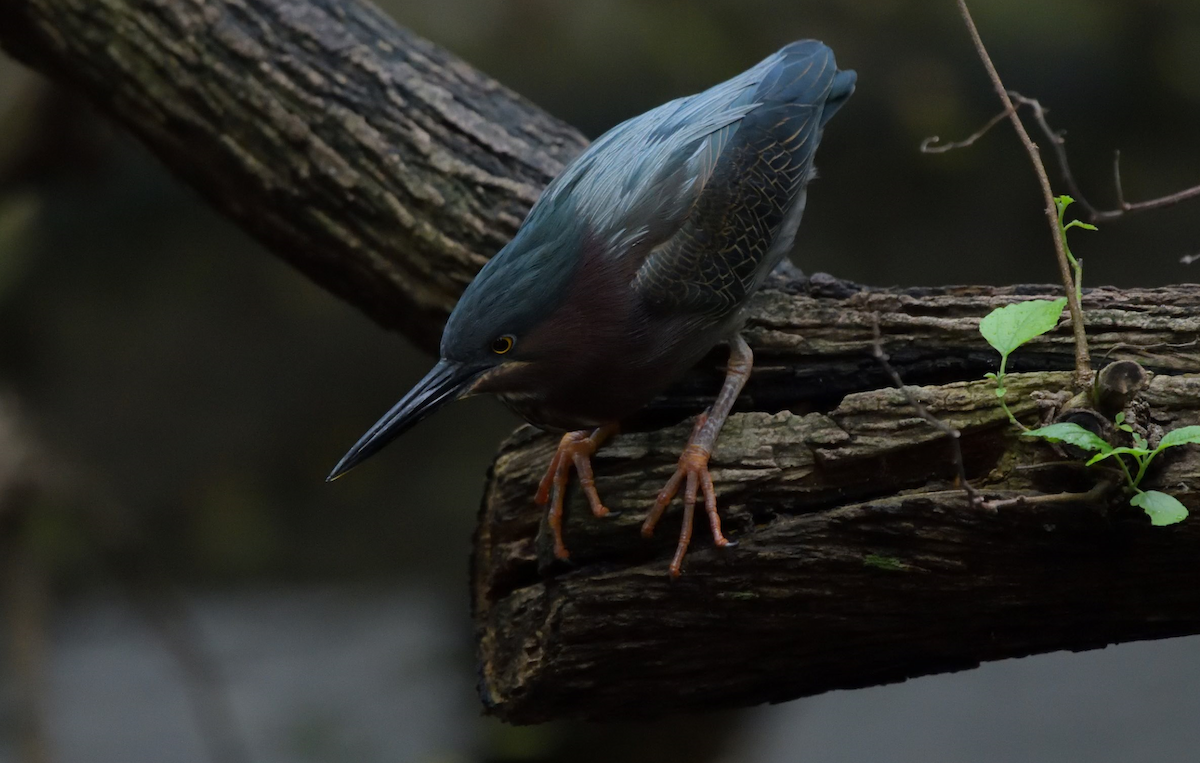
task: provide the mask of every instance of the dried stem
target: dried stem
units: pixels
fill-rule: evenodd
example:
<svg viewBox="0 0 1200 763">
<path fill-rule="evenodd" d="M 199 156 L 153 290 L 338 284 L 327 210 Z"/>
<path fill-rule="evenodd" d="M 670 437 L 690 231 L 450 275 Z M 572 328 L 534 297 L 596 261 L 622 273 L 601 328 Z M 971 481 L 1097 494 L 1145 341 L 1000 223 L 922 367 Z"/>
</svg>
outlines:
<svg viewBox="0 0 1200 763">
<path fill-rule="evenodd" d="M 1132 203 L 1126 202 L 1120 170 L 1120 151 L 1114 153 L 1113 174 L 1118 206 L 1111 210 L 1100 210 L 1088 201 L 1072 172 L 1067 156 L 1063 132 L 1052 129 L 1046 118 L 1047 110 L 1037 100 L 1012 92 L 1013 100 L 1030 107 L 1036 122 L 1053 146 L 1060 171 L 1071 195 L 1084 210 L 1089 221 L 1093 223 L 1117 219 L 1129 213 L 1165 208 L 1189 199 L 1200 197 L 1200 185 L 1165 196 L 1141 202 Z"/>
<path fill-rule="evenodd" d="M 873 339 L 873 355 L 909 404 L 921 418 L 946 435 L 950 444 L 959 484 L 973 505 L 981 506 L 986 503 L 983 498 L 968 481 L 961 445 L 961 432 L 933 415 L 912 393 L 890 362 L 890 358 L 883 348 L 879 317 L 878 313 L 872 313 Z"/>
<path fill-rule="evenodd" d="M 1115 486 L 1113 482 L 1105 480 L 1098 483 L 1085 493 L 1063 493 L 1040 495 L 1022 495 L 1011 498 L 991 501 L 987 503 L 988 507 L 997 510 L 1017 507 L 1068 503 L 1089 504 L 1093 505 L 1100 504 Z"/>
<path fill-rule="evenodd" d="M 1101 210 L 1087 199 L 1071 169 L 1066 150 L 1066 143 L 1063 131 L 1052 129 L 1046 117 L 1048 110 L 1036 99 L 1027 97 L 1009 89 L 1008 94 L 1015 108 L 1022 105 L 1030 107 L 1039 128 L 1051 143 L 1061 173 L 1071 195 L 1084 211 L 1086 219 L 1093 223 L 1110 221 L 1122 218 L 1126 214 L 1165 208 L 1193 198 L 1200 198 L 1200 185 L 1158 198 L 1132 203 L 1126 201 L 1120 169 L 1120 151 L 1114 152 L 1113 173 L 1117 204 L 1115 209 Z M 961 141 L 941 143 L 939 136 L 931 136 L 922 141 L 920 147 L 921 153 L 938 154 L 971 146 L 1005 118 L 1013 114 L 1013 109 L 1006 108 L 994 116 L 977 131 Z"/>
<path fill-rule="evenodd" d="M 986 69 L 1005 110 L 1030 158 L 1041 186 L 1047 219 L 1050 226 L 1061 277 L 1065 290 L 1072 322 L 1075 345 L 1075 385 L 1083 390 L 1090 383 L 1092 375 L 1083 315 L 1079 297 L 1074 286 L 1071 269 L 1059 224 L 1058 213 L 1049 179 L 1038 148 L 1027 132 L 1003 83 L 983 43 L 965 0 L 957 0 L 960 11 L 978 54 Z"/>
<path fill-rule="evenodd" d="M 961 141 L 945 143 L 940 143 L 941 138 L 937 136 L 931 136 L 924 139 L 919 148 L 922 153 L 933 154 L 939 154 L 971 146 L 1012 113 L 1011 109 L 1005 109 L 994 116 L 983 126 L 977 131 Z"/>
</svg>

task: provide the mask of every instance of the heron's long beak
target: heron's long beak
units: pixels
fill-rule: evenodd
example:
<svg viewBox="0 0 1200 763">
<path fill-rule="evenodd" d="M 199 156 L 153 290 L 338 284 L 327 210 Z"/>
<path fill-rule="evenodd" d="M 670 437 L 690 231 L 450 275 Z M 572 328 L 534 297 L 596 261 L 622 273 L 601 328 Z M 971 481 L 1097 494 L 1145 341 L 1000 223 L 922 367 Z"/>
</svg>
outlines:
<svg viewBox="0 0 1200 763">
<path fill-rule="evenodd" d="M 449 402 L 461 396 L 473 383 L 483 370 L 442 359 L 390 410 L 366 432 L 338 463 L 327 478 L 327 482 L 335 480 L 363 461 L 376 453 L 401 434 Z"/>
</svg>

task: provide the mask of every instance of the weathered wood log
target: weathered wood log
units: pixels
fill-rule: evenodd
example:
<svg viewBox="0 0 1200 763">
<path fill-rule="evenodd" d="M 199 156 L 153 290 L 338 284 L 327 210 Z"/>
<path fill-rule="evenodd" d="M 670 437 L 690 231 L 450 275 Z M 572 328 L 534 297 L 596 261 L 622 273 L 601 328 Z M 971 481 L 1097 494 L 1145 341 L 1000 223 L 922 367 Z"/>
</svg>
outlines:
<svg viewBox="0 0 1200 763">
<path fill-rule="evenodd" d="M 862 291 L 826 278 L 802 283 L 781 279 L 758 298 L 748 334 L 757 352 L 756 371 L 713 459 L 727 525 L 742 546 L 719 554 L 697 539 L 683 579 L 671 584 L 663 572 L 671 527 L 647 544 L 635 532 L 641 514 L 673 464 L 688 428 L 677 421 L 705 406 L 717 379 L 714 362 L 703 366 L 648 413 L 639 430 L 619 437 L 596 458 L 601 490 L 622 518 L 588 520 L 574 496 L 567 536 L 575 555 L 572 567 L 554 566 L 536 540 L 540 514 L 529 499 L 552 440 L 523 429 L 501 450 L 487 492 L 474 563 L 474 590 L 485 700 L 497 715 L 520 723 L 565 716 L 607 718 L 746 704 L 960 668 L 1000 657 L 1198 631 L 1200 522 L 1153 529 L 1114 492 L 1099 506 L 1033 503 L 992 513 L 971 504 L 947 481 L 952 472 L 944 438 L 913 414 L 871 358 L 871 325 L 876 312 L 893 362 L 935 413 L 962 429 L 969 476 L 992 498 L 1084 491 L 1108 472 L 1037 467 L 1049 451 L 1015 436 L 980 377 L 995 361 L 974 330 L 979 316 L 1003 301 L 1046 292 L 1048 288 Z M 543 184 L 586 142 L 575 132 L 442 50 L 399 28 L 361 0 L 0 0 L 0 44 L 14 56 L 82 92 L 143 140 L 165 164 L 284 258 L 382 323 L 431 348 L 454 299 L 481 263 L 508 239 Z M 1085 300 L 1095 357 L 1137 359 L 1158 375 L 1130 411 L 1151 428 L 1198 422 L 1198 289 L 1180 287 L 1158 290 L 1095 289 Z M 1014 357 L 1011 404 L 1021 416 L 1037 416 L 1037 399 L 1064 389 L 1071 356 L 1068 334 L 1060 331 Z M 1196 509 L 1198 455 L 1184 448 L 1163 459 L 1149 479 Z"/>
<path fill-rule="evenodd" d="M 432 349 L 456 297 L 488 258 L 508 241 L 545 183 L 587 143 L 580 134 L 442 49 L 400 27 L 368 3 L 351 0 L 0 0 L 0 44 L 13 56 L 80 91 L 137 136 L 173 171 L 283 258 L 381 323 Z"/>
<path fill-rule="evenodd" d="M 640 522 L 672 470 L 691 424 L 618 435 L 593 459 L 601 497 L 620 517 L 593 519 L 580 494 L 571 493 L 566 530 L 571 564 L 554 563 L 532 496 L 556 439 L 524 428 L 501 447 L 482 508 L 474 564 L 474 605 L 481 652 L 481 692 L 492 713 L 522 724 L 566 716 L 608 720 L 767 702 L 975 666 L 984 661 L 1055 650 L 1096 648 L 1119 641 L 1200 633 L 1200 521 L 1157 529 L 1115 489 L 1103 499 L 1041 504 L 1012 501 L 999 511 L 973 505 L 953 483 L 955 472 L 946 437 L 920 418 L 898 390 L 877 388 L 883 378 L 873 351 L 872 323 L 878 318 L 886 350 L 907 380 L 942 383 L 915 391 L 929 411 L 960 431 L 967 476 L 992 501 L 1090 490 L 1100 479 L 1118 484 L 1119 472 L 1080 465 L 1043 466 L 1064 457 L 1022 436 L 1008 422 L 983 372 L 996 362 L 977 330 L 979 316 L 1041 288 L 967 288 L 803 293 L 797 284 L 778 284 L 758 297 L 747 332 L 759 362 L 742 405 L 723 430 L 711 463 L 727 533 L 740 544 L 734 549 L 712 549 L 700 522 L 681 580 L 665 574 L 680 521 L 665 522 L 652 542 L 639 537 Z M 1200 422 L 1200 286 L 1145 290 L 1096 289 L 1084 298 L 1096 358 L 1134 358 L 1158 373 L 1130 411 L 1151 433 Z M 1019 417 L 1035 420 L 1070 389 L 1071 336 L 1063 327 L 1010 359 L 1026 372 L 1009 377 L 1007 403 Z M 1200 447 L 1170 451 L 1145 484 L 1172 493 L 1193 510 L 1200 509 Z M 704 370 L 663 401 L 672 414 L 703 405 Z"/>
</svg>

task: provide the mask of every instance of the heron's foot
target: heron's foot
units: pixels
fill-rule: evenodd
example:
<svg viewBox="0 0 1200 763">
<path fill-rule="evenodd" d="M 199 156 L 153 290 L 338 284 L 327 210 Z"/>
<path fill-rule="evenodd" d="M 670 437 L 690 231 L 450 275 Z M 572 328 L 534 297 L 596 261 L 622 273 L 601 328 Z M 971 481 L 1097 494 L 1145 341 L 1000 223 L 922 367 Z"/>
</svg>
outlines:
<svg viewBox="0 0 1200 763">
<path fill-rule="evenodd" d="M 684 514 L 679 539 L 674 556 L 669 567 L 669 573 L 674 579 L 680 575 L 683 560 L 689 546 L 692 534 L 696 501 L 699 493 L 703 492 L 704 504 L 715 546 L 726 547 L 737 545 L 724 537 L 717 508 L 715 491 L 708 464 L 711 453 L 701 446 L 689 443 L 681 456 L 675 473 L 660 492 L 642 527 L 642 535 L 647 538 L 651 537 L 656 526 L 681 486 L 684 485 Z M 706 418 L 702 416 L 695 427 L 698 433 Z"/>
<path fill-rule="evenodd" d="M 565 496 L 572 464 L 578 474 L 580 485 L 588 501 L 594 516 L 603 517 L 611 513 L 603 504 L 596 490 L 590 458 L 608 436 L 615 432 L 615 426 L 606 426 L 589 433 L 585 430 L 570 432 L 563 436 L 536 493 L 535 500 L 539 505 L 550 504 L 547 513 L 547 520 L 553 536 L 554 556 L 561 560 L 569 559 L 569 554 L 563 541 L 562 530 Z"/>
</svg>

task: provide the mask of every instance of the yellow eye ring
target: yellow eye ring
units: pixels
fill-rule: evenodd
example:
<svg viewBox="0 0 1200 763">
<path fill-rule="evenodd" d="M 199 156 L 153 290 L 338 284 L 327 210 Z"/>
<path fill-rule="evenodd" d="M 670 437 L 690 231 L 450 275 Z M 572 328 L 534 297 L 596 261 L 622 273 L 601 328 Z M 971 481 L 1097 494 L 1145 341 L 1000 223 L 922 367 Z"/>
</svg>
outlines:
<svg viewBox="0 0 1200 763">
<path fill-rule="evenodd" d="M 491 348 L 494 353 L 501 355 L 505 354 L 511 350 L 515 344 L 514 338 L 510 335 L 504 335 L 495 339 L 492 343 Z"/>
</svg>

